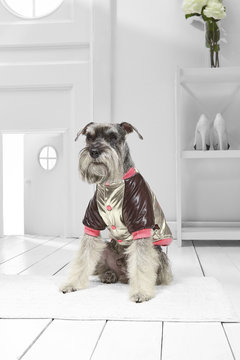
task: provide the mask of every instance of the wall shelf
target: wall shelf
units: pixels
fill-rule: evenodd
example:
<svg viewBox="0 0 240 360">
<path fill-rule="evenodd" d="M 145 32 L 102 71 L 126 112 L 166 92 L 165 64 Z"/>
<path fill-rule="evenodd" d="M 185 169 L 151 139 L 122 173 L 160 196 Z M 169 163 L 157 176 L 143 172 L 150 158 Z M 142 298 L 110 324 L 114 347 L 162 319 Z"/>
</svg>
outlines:
<svg viewBox="0 0 240 360">
<path fill-rule="evenodd" d="M 183 240 L 240 240 L 240 227 L 237 216 L 238 212 L 231 212 L 232 216 L 228 215 L 229 210 L 225 211 L 217 212 L 221 207 L 225 210 L 225 204 L 231 211 L 231 201 L 240 203 L 239 199 L 240 193 L 237 189 L 240 174 L 237 170 L 240 164 L 236 163 L 236 167 L 230 159 L 240 159 L 240 129 L 238 116 L 239 112 L 240 80 L 240 67 L 211 69 L 207 68 L 178 68 L 176 75 L 175 92 L 175 111 L 176 129 L 176 193 L 177 215 L 177 239 L 180 246 Z M 193 149 L 194 133 L 199 116 L 204 112 L 212 122 L 218 112 L 229 118 L 229 124 L 231 136 L 230 149 L 223 151 L 218 150 L 200 151 Z M 224 226 L 222 221 L 216 222 L 215 216 L 220 219 L 235 218 Z M 184 225 L 187 220 L 192 220 L 195 225 L 189 226 Z M 216 159 L 227 159 L 227 162 L 213 161 Z M 203 218 L 207 221 L 201 221 L 202 225 L 198 226 L 198 220 Z M 196 165 L 193 159 L 202 159 Z M 214 201 L 210 199 L 212 192 L 215 196 Z M 229 181 L 229 187 L 225 187 L 225 181 Z M 207 216 L 203 211 L 206 203 Z M 191 176 L 195 176 L 196 185 Z M 214 218 L 214 224 L 208 225 Z M 211 158 L 211 162 L 204 161 Z M 229 189 L 231 189 L 231 195 L 229 196 Z"/>
<path fill-rule="evenodd" d="M 200 151 L 192 150 L 194 151 L 188 150 L 184 150 L 186 151 L 182 151 L 182 158 L 185 159 L 206 159 L 223 158 L 221 159 L 230 158 L 240 158 L 240 150 L 224 150 L 222 151 L 218 150 Z"/>
<path fill-rule="evenodd" d="M 235 83 L 240 83 L 240 67 L 227 67 L 225 68 L 214 68 L 216 69 L 208 68 L 183 68 L 179 69 L 179 80 L 180 84 L 195 83 L 230 83 L 228 82 Z"/>
<path fill-rule="evenodd" d="M 211 227 L 199 227 L 195 226 L 197 227 L 182 227 L 182 240 L 239 240 L 240 238 L 240 227 L 233 227 L 229 226 L 223 227 L 219 227 L 215 226 Z"/>
</svg>

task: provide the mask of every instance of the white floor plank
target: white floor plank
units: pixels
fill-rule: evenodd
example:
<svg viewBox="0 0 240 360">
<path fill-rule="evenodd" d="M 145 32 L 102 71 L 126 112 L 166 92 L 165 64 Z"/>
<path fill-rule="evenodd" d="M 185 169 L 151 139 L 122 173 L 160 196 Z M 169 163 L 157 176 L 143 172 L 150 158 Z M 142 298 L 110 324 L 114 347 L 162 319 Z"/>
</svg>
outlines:
<svg viewBox="0 0 240 360">
<path fill-rule="evenodd" d="M 163 343 L 162 360 L 203 360 L 233 360 L 232 354 L 223 330 L 220 323 L 169 323 L 164 323 L 163 332 Z"/>
<path fill-rule="evenodd" d="M 182 247 L 178 247 L 177 241 L 173 241 L 171 245 L 168 248 L 168 255 L 171 265 L 174 278 L 183 278 L 195 276 L 203 276 L 203 274 L 192 243 L 191 241 L 186 243 L 185 241 Z"/>
<path fill-rule="evenodd" d="M 41 333 L 52 320 L 43 320 L 9 319 L 0 319 L 0 358 L 4 360 L 8 360 L 19 359 L 20 357 L 28 348 Z"/>
<path fill-rule="evenodd" d="M 46 242 L 50 240 L 50 238 L 36 238 L 33 236 L 6 236 L 8 237 L 0 238 L 0 263 L 2 263 L 16 256 L 32 249 L 38 246 L 40 246 Z"/>
<path fill-rule="evenodd" d="M 69 272 L 71 264 L 71 260 L 66 266 L 62 265 L 63 267 L 58 271 L 56 275 L 59 276 L 67 276 Z"/>
<path fill-rule="evenodd" d="M 41 261 L 33 265 L 29 268 L 22 272 L 20 273 L 25 275 L 27 274 L 30 275 L 41 275 L 39 276 L 48 275 L 52 275 L 56 273 L 63 265 L 71 261 L 73 258 L 79 246 L 79 239 L 73 239 L 71 242 L 66 245 L 50 255 Z"/>
<path fill-rule="evenodd" d="M 54 320 L 29 351 L 23 357 L 24 360 L 34 360 L 53 359 L 64 360 L 68 359 L 75 360 L 89 360 L 100 335 L 105 324 L 105 321 L 86 321 Z"/>
<path fill-rule="evenodd" d="M 223 286 L 238 315 L 239 318 L 240 316 L 240 274 L 239 269 L 235 265 L 231 258 L 227 253 L 227 248 L 232 246 L 231 244 L 223 246 L 219 246 L 215 241 L 215 243 L 207 241 L 202 242 L 200 241 L 195 241 L 195 246 L 204 271 L 205 275 L 214 277 L 219 280 Z"/>
<path fill-rule="evenodd" d="M 235 358 L 235 360 L 240 360 L 240 323 L 227 323 L 223 324 L 225 330 L 231 347 Z"/>
<path fill-rule="evenodd" d="M 0 265 L 0 273 L 9 274 L 17 274 L 28 268 L 34 264 L 48 256 L 63 246 L 72 241 L 72 239 L 64 238 L 59 238 L 59 237 L 50 240 L 42 245 L 35 248 L 4 263 Z"/>
<path fill-rule="evenodd" d="M 238 241 L 230 241 L 224 242 L 218 241 L 218 246 L 222 247 L 222 251 L 224 251 L 231 261 L 232 263 L 238 270 L 240 273 L 240 242 Z"/>
<path fill-rule="evenodd" d="M 133 360 L 156 360 L 160 359 L 161 348 L 162 322 L 139 322 L 117 321 L 108 321 L 106 326 L 98 343 L 93 355 L 92 360 Z"/>
</svg>

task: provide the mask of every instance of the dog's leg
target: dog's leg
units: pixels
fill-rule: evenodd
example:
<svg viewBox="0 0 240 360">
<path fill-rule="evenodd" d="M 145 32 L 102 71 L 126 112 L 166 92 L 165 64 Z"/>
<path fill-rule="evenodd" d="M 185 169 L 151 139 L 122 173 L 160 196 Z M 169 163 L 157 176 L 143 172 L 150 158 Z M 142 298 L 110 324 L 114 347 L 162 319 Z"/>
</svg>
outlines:
<svg viewBox="0 0 240 360">
<path fill-rule="evenodd" d="M 159 264 L 159 258 L 157 252 L 154 250 L 151 238 L 145 238 L 133 241 L 126 251 L 128 255 L 128 261 L 127 259 L 130 290 L 130 299 L 135 302 L 141 302 L 149 300 L 154 297 L 158 266 Z"/>
<path fill-rule="evenodd" d="M 159 260 L 159 264 L 157 272 L 157 277 L 156 284 L 159 285 L 167 285 L 171 282 L 173 277 L 170 265 L 169 260 L 166 254 L 161 250 L 155 250 L 158 252 Z"/>
<path fill-rule="evenodd" d="M 89 280 L 89 276 L 94 273 L 95 268 L 106 245 L 100 237 L 93 237 L 88 235 L 84 235 L 81 241 L 80 247 L 75 258 L 72 263 L 71 266 L 67 282 L 60 287 L 60 291 L 64 293 L 70 292 L 82 289 L 87 287 Z"/>
</svg>

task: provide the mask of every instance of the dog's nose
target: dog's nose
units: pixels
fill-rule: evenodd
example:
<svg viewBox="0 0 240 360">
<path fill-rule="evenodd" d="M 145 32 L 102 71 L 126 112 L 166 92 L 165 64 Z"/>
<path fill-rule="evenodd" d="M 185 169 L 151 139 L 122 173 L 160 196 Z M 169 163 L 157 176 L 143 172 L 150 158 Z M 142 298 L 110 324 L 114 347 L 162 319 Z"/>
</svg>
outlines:
<svg viewBox="0 0 240 360">
<path fill-rule="evenodd" d="M 90 152 L 91 157 L 94 158 L 94 159 L 99 157 L 101 152 L 99 151 L 101 150 L 95 149 L 91 149 Z"/>
</svg>

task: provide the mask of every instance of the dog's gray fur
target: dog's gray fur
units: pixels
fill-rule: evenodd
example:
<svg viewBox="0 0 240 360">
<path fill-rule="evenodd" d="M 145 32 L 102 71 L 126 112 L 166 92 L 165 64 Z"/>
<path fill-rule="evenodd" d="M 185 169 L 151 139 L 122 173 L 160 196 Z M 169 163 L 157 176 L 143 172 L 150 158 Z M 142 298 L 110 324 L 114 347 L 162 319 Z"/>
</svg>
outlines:
<svg viewBox="0 0 240 360">
<path fill-rule="evenodd" d="M 130 300 L 137 302 L 142 302 L 151 299 L 154 295 L 156 284 L 167 284 L 172 280 L 172 275 L 167 256 L 159 246 L 153 246 L 151 238 L 145 238 L 134 241 L 128 246 L 119 245 L 114 239 L 109 243 L 104 243 L 100 238 L 93 237 L 85 234 L 81 242 L 80 248 L 72 264 L 67 282 L 59 289 L 64 293 L 74 291 L 87 287 L 88 283 L 88 279 L 91 274 L 97 274 L 102 282 L 111 283 L 118 281 L 130 284 Z M 136 131 L 140 138 L 142 138 L 137 129 L 128 123 L 116 124 L 102 124 L 90 123 L 84 127 L 84 129 L 78 133 L 77 137 L 82 134 L 86 136 L 86 147 L 80 152 L 79 161 L 79 170 L 83 179 L 89 183 L 97 183 L 116 182 L 121 180 L 123 176 L 129 169 L 134 166 L 126 139 L 126 134 Z"/>
</svg>

